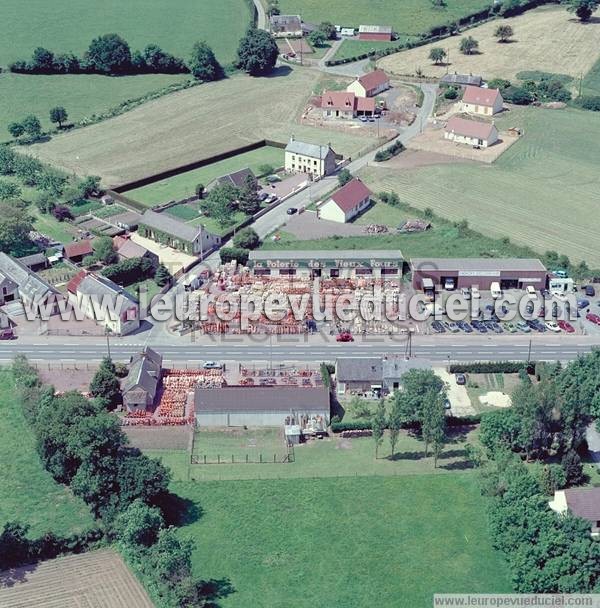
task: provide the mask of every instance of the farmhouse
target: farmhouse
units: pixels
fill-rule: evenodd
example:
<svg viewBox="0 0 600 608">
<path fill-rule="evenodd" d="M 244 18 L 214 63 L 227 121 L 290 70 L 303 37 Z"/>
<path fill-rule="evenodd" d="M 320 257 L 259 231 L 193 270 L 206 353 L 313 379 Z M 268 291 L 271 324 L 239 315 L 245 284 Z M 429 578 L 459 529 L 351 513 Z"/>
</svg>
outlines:
<svg viewBox="0 0 600 608">
<path fill-rule="evenodd" d="M 61 293 L 21 262 L 11 257 L 4 252 L 0 252 L 0 285 L 2 289 L 0 300 L 4 302 L 14 301 L 18 298 L 25 304 L 38 303 L 44 305 L 54 302 L 50 314 L 57 312 L 56 300 L 62 297 Z"/>
<path fill-rule="evenodd" d="M 66 286 L 71 302 L 81 310 L 85 316 L 93 320 L 115 335 L 126 335 L 139 328 L 140 323 L 139 306 L 137 300 L 123 288 L 105 277 L 83 270 L 73 277 Z"/>
<path fill-rule="evenodd" d="M 305 426 L 311 419 L 320 418 L 327 426 L 330 416 L 330 402 L 328 389 L 324 386 L 308 388 L 285 386 L 250 387 L 238 386 L 226 386 L 218 388 L 196 388 L 194 400 L 197 425 L 202 427 L 245 426 L 259 427 L 298 424 Z"/>
<path fill-rule="evenodd" d="M 272 35 L 277 38 L 280 37 L 302 37 L 303 35 L 302 21 L 300 15 L 272 15 L 270 18 L 270 27 Z"/>
<path fill-rule="evenodd" d="M 294 250 L 282 251 L 254 250 L 249 253 L 248 265 L 255 276 L 285 276 L 305 278 L 325 277 L 338 278 L 361 278 L 359 277 L 394 279 L 401 277 L 404 262 L 401 252 L 397 250 L 333 250 L 314 251 Z"/>
<path fill-rule="evenodd" d="M 363 183 L 359 178 L 354 178 L 337 191 L 317 209 L 319 218 L 342 223 L 346 223 L 350 221 L 369 206 L 372 193 Z"/>
<path fill-rule="evenodd" d="M 592 536 L 600 539 L 600 487 L 592 487 L 590 488 L 570 488 L 563 490 L 555 491 L 554 499 L 548 503 L 551 509 L 560 514 L 564 514 L 568 513 L 586 520 L 590 523 Z"/>
<path fill-rule="evenodd" d="M 491 116 L 503 110 L 503 99 L 498 89 L 489 89 L 468 85 L 465 89 L 461 103 L 461 111 L 487 116 Z"/>
<path fill-rule="evenodd" d="M 121 386 L 124 405 L 129 412 L 142 411 L 152 408 L 155 402 L 161 379 L 162 371 L 162 356 L 151 348 L 146 347 L 144 351 L 132 357 L 129 367 L 129 371 Z"/>
<path fill-rule="evenodd" d="M 74 264 L 78 264 L 82 262 L 85 257 L 93 254 L 92 240 L 86 239 L 66 244 L 64 250 L 64 257 Z"/>
<path fill-rule="evenodd" d="M 456 142 L 485 148 L 490 146 L 498 141 L 498 133 L 497 129 L 493 123 L 487 123 L 479 121 L 464 119 L 458 116 L 453 116 L 448 121 L 445 128 L 444 133 L 445 138 Z"/>
<path fill-rule="evenodd" d="M 392 30 L 391 26 L 375 25 L 359 25 L 359 40 L 374 41 L 392 41 Z"/>
<path fill-rule="evenodd" d="M 354 93 L 358 97 L 362 98 L 369 97 L 373 97 L 390 88 L 390 80 L 386 73 L 382 70 L 376 70 L 362 76 L 358 77 L 347 87 L 346 91 Z"/>
<path fill-rule="evenodd" d="M 117 236 L 113 238 L 113 245 L 120 261 L 128 259 L 139 258 L 144 258 L 150 260 L 154 268 L 158 267 L 159 261 L 158 256 L 141 245 L 131 240 L 130 236 Z"/>
<path fill-rule="evenodd" d="M 382 357 L 343 357 L 337 359 L 335 363 L 335 369 L 336 391 L 338 395 L 343 395 L 355 391 L 362 392 L 377 391 L 382 389 L 383 378 Z"/>
<path fill-rule="evenodd" d="M 483 82 L 483 78 L 478 75 L 466 74 L 459 74 L 455 72 L 454 74 L 447 74 L 443 76 L 440 80 L 440 84 L 445 85 L 451 85 L 464 87 L 469 86 L 481 87 Z"/>
<path fill-rule="evenodd" d="M 239 189 L 245 186 L 248 177 L 255 178 L 254 174 L 248 167 L 240 170 L 217 178 L 207 185 L 206 191 L 212 190 L 217 185 L 229 185 Z"/>
<path fill-rule="evenodd" d="M 307 143 L 298 141 L 292 136 L 288 144 L 285 149 L 285 170 L 288 172 L 301 173 L 305 173 L 309 175 L 313 178 L 319 178 L 334 172 L 336 168 L 336 155 L 330 145 L 323 145 Z"/>
<path fill-rule="evenodd" d="M 375 112 L 375 100 L 364 97 L 356 97 L 354 93 L 341 91 L 325 91 L 321 97 L 321 106 L 324 118 L 342 118 L 349 119 L 359 115 L 363 115 L 372 116 Z"/>
<path fill-rule="evenodd" d="M 413 258 L 410 262 L 412 274 L 412 284 L 415 289 L 422 290 L 427 279 L 433 282 L 434 287 L 442 287 L 448 279 L 454 280 L 455 289 L 468 288 L 475 286 L 483 290 L 489 290 L 493 282 L 499 282 L 501 289 L 522 289 L 530 285 L 540 290 L 546 287 L 548 272 L 540 259 L 502 258 Z"/>
<path fill-rule="evenodd" d="M 141 235 L 173 248 L 183 251 L 189 254 L 204 256 L 220 245 L 221 237 L 211 233 L 202 226 L 193 226 L 166 214 L 162 214 L 148 209 L 142 216 L 138 230 Z"/>
</svg>

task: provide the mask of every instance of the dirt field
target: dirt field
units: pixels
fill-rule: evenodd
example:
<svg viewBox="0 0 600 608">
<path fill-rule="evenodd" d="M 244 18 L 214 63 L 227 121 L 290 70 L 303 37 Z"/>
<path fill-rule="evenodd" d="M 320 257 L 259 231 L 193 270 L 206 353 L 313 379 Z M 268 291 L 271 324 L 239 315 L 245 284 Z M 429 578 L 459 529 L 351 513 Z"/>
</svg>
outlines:
<svg viewBox="0 0 600 608">
<path fill-rule="evenodd" d="M 128 569 L 120 556 L 112 550 L 101 550 L 84 554 L 64 557 L 0 573 L 0 607 L 5 608 L 80 608 L 86 607 L 106 608 L 154 608 L 146 592 Z"/>
<path fill-rule="evenodd" d="M 352 156 L 375 141 L 366 134 L 351 134 L 299 125 L 297 120 L 321 77 L 317 71 L 285 66 L 269 78 L 254 78 L 238 75 L 219 82 L 206 84 L 160 98 L 116 118 L 53 138 L 49 143 L 30 147 L 31 154 L 80 174 L 96 174 L 102 176 L 105 185 L 116 185 L 203 158 L 265 138 L 285 142 L 294 134 L 296 139 L 314 142 L 331 143 L 336 152 Z"/>
<path fill-rule="evenodd" d="M 380 67 L 397 74 L 414 75 L 416 69 L 420 68 L 426 76 L 440 77 L 449 72 L 481 74 L 486 78 L 498 77 L 513 79 L 518 72 L 525 70 L 537 70 L 566 74 L 577 77 L 588 72 L 600 54 L 600 19 L 583 25 L 562 7 L 543 7 L 509 19 L 493 21 L 466 31 L 463 35 L 472 35 L 479 43 L 479 54 L 469 56 L 461 54 L 458 48 L 462 35 L 457 36 L 389 56 L 379 62 Z M 505 44 L 498 43 L 492 32 L 500 23 L 512 26 L 515 34 L 512 42 Z M 431 47 L 442 47 L 449 51 L 449 65 L 434 66 L 428 58 Z"/>
<path fill-rule="evenodd" d="M 122 428 L 129 439 L 132 446 L 136 447 L 142 450 L 153 449 L 186 450 L 188 447 L 190 439 L 191 427 L 187 426 L 165 426 L 159 427 L 127 426 Z"/>
</svg>

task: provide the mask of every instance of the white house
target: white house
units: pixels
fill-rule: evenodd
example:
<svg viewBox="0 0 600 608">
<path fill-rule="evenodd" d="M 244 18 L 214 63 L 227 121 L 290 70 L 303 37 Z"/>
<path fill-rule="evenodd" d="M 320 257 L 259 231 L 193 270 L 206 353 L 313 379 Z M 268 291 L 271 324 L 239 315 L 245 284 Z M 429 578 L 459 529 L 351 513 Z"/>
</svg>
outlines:
<svg viewBox="0 0 600 608">
<path fill-rule="evenodd" d="M 390 83 L 389 78 L 383 70 L 376 70 L 362 76 L 358 77 L 347 87 L 346 91 L 353 93 L 358 97 L 373 97 L 390 88 Z"/>
<path fill-rule="evenodd" d="M 319 218 L 342 223 L 346 223 L 350 221 L 357 215 L 369 206 L 372 192 L 366 187 L 360 179 L 354 178 L 337 191 L 326 201 L 319 208 Z"/>
<path fill-rule="evenodd" d="M 487 116 L 491 116 L 503 110 L 503 99 L 498 89 L 491 89 L 478 87 L 468 85 L 465 89 L 461 103 L 461 111 L 476 114 Z"/>
<path fill-rule="evenodd" d="M 300 15 L 274 15 L 270 17 L 270 27 L 272 35 L 277 38 L 282 37 L 303 37 L 302 21 Z"/>
<path fill-rule="evenodd" d="M 485 148 L 490 146 L 498 141 L 498 131 L 494 124 L 465 119 L 457 116 L 452 116 L 448 121 L 445 127 L 444 134 L 445 139 L 451 140 L 456 142 Z"/>
<path fill-rule="evenodd" d="M 335 153 L 329 145 L 322 145 L 296 141 L 293 136 L 285 149 L 285 171 L 295 173 L 305 173 L 314 178 L 319 178 L 334 172 L 336 168 L 336 158 Z"/>
</svg>

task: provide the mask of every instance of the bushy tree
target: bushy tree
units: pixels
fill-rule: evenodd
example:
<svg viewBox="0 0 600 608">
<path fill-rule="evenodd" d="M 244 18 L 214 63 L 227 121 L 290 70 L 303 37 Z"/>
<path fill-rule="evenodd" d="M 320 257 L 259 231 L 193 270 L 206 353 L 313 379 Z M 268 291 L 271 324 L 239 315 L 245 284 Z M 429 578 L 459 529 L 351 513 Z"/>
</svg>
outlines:
<svg viewBox="0 0 600 608">
<path fill-rule="evenodd" d="M 154 544 L 157 540 L 159 531 L 163 525 L 163 519 L 159 508 L 149 506 L 140 499 L 136 499 L 123 511 L 116 517 L 113 528 L 113 531 L 119 541 L 127 546 L 136 550 L 140 547 L 148 547 Z"/>
<path fill-rule="evenodd" d="M 378 459 L 378 451 L 382 444 L 386 422 L 385 404 L 383 399 L 381 399 L 378 404 L 375 414 L 371 422 L 372 435 L 375 445 L 375 458 Z"/>
<path fill-rule="evenodd" d="M 32 56 L 31 67 L 32 71 L 45 72 L 52 72 L 54 68 L 54 54 L 49 50 L 42 47 L 37 47 L 34 51 Z"/>
<path fill-rule="evenodd" d="M 201 41 L 194 44 L 188 65 L 189 70 L 195 78 L 205 81 L 212 81 L 221 78 L 223 74 L 223 70 L 216 58 L 212 50 L 205 41 Z"/>
<path fill-rule="evenodd" d="M 15 204 L 14 201 L 3 201 L 0 205 L 0 251 L 16 256 L 24 255 L 23 250 L 30 245 L 29 232 L 33 230 L 33 219 L 27 211 L 27 210 Z"/>
<path fill-rule="evenodd" d="M 441 47 L 432 47 L 429 53 L 429 58 L 433 63 L 437 65 L 442 64 L 445 59 L 448 53 Z"/>
<path fill-rule="evenodd" d="M 19 154 L 15 156 L 14 165 L 14 173 L 26 186 L 36 186 L 44 169 L 42 163 L 33 157 Z"/>
<path fill-rule="evenodd" d="M 270 73 L 275 66 L 279 52 L 276 42 L 271 34 L 263 30 L 259 30 L 255 28 L 250 28 L 240 42 L 237 54 L 237 67 L 254 76 L 264 75 Z"/>
<path fill-rule="evenodd" d="M 52 196 L 57 198 L 62 195 L 67 179 L 66 175 L 54 169 L 46 169 L 39 174 L 36 185 L 42 190 L 49 193 Z"/>
<path fill-rule="evenodd" d="M 261 242 L 259 237 L 255 230 L 251 227 L 247 227 L 242 229 L 236 233 L 233 239 L 233 243 L 235 247 L 247 249 L 254 249 L 259 246 Z"/>
<path fill-rule="evenodd" d="M 15 183 L 4 180 L 0 180 L 0 200 L 6 200 L 15 198 L 19 198 L 21 195 L 21 188 Z"/>
<path fill-rule="evenodd" d="M 466 55 L 470 55 L 474 54 L 477 50 L 479 46 L 479 42 L 471 36 L 467 36 L 462 38 L 460 42 L 459 47 L 460 52 Z"/>
<path fill-rule="evenodd" d="M 119 258 L 114 250 L 112 239 L 106 236 L 96 238 L 93 242 L 94 256 L 95 261 L 101 262 L 107 265 L 115 263 Z"/>
<path fill-rule="evenodd" d="M 498 42 L 506 43 L 514 34 L 513 28 L 509 25 L 504 25 L 497 26 L 494 32 L 494 37 L 498 38 Z"/>
<path fill-rule="evenodd" d="M 113 408 L 121 401 L 121 396 L 120 385 L 115 366 L 111 359 L 104 357 L 90 384 L 90 392 L 92 396 L 101 398 L 107 406 Z"/>
<path fill-rule="evenodd" d="M 344 168 L 339 172 L 338 177 L 338 182 L 340 186 L 343 186 L 349 182 L 353 179 L 353 177 L 351 173 L 348 169 Z"/>
<path fill-rule="evenodd" d="M 30 543 L 27 537 L 29 526 L 15 521 L 8 521 L 4 526 L 0 535 L 0 570 L 6 570 L 23 564 L 27 562 L 30 555 Z"/>
<path fill-rule="evenodd" d="M 249 255 L 249 251 L 246 249 L 235 247 L 222 247 L 219 252 L 220 258 L 222 263 L 227 263 L 235 260 L 242 265 L 246 265 Z"/>
<path fill-rule="evenodd" d="M 324 34 L 328 40 L 335 40 L 337 37 L 337 31 L 335 26 L 332 22 L 324 21 L 319 24 L 318 30 L 324 33 Z"/>
<path fill-rule="evenodd" d="M 74 216 L 71 211 L 66 205 L 59 204 L 54 206 L 51 213 L 59 222 L 63 222 L 67 220 L 72 220 Z"/>
<path fill-rule="evenodd" d="M 593 12 L 600 6 L 600 0 L 565 0 L 565 3 L 569 12 L 574 12 L 581 21 L 584 22 L 589 21 Z"/>
<path fill-rule="evenodd" d="M 165 286 L 171 279 L 171 275 L 167 268 L 163 264 L 159 264 L 156 270 L 154 277 L 156 284 L 160 287 Z"/>
<path fill-rule="evenodd" d="M 22 136 L 26 132 L 22 124 L 22 123 L 17 122 L 13 122 L 8 125 L 7 129 L 13 138 L 17 139 Z"/>
<path fill-rule="evenodd" d="M 323 31 L 315 30 L 308 35 L 308 40 L 312 46 L 319 47 L 323 47 L 327 40 L 327 38 Z"/>
<path fill-rule="evenodd" d="M 64 107 L 60 106 L 55 106 L 57 107 L 52 108 L 49 113 L 50 121 L 56 124 L 58 124 L 59 128 L 62 128 L 63 123 L 67 121 L 68 117 L 68 114 Z"/>
<path fill-rule="evenodd" d="M 30 139 L 34 140 L 40 137 L 42 131 L 40 122 L 38 118 L 34 115 L 30 114 L 22 120 L 21 124 L 26 134 L 29 135 Z"/>
<path fill-rule="evenodd" d="M 12 148 L 7 145 L 0 145 L 0 175 L 10 175 L 14 173 L 15 167 L 15 162 L 16 156 Z"/>
<path fill-rule="evenodd" d="M 253 215 L 259 211 L 260 207 L 259 191 L 260 187 L 256 179 L 253 175 L 248 175 L 245 180 L 244 184 L 239 191 L 238 200 L 238 207 L 240 210 L 248 215 Z"/>
<path fill-rule="evenodd" d="M 127 73 L 131 68 L 131 51 L 127 42 L 118 35 L 114 34 L 106 34 L 94 39 L 91 43 L 86 53 L 85 58 L 87 63 L 92 70 L 102 73 L 109 74 Z"/>
<path fill-rule="evenodd" d="M 565 477 L 565 483 L 569 486 L 576 486 L 581 485 L 584 481 L 583 464 L 582 466 L 581 459 L 575 450 L 569 449 L 562 458 L 561 464 Z"/>
</svg>

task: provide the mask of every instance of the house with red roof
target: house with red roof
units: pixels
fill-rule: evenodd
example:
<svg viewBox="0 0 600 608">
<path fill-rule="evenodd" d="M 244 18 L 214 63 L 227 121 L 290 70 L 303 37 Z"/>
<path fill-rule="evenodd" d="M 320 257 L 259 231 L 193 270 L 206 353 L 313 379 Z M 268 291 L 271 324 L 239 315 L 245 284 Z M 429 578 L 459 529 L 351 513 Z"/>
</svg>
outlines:
<svg viewBox="0 0 600 608">
<path fill-rule="evenodd" d="M 390 88 L 390 80 L 386 73 L 382 70 L 376 70 L 357 78 L 347 87 L 346 91 L 354 93 L 358 98 L 373 97 Z"/>
<path fill-rule="evenodd" d="M 351 119 L 359 115 L 372 116 L 375 112 L 375 99 L 358 97 L 353 92 L 341 91 L 325 91 L 321 97 L 321 107 L 324 118 L 334 118 Z"/>
<path fill-rule="evenodd" d="M 503 110 L 503 99 L 498 89 L 492 89 L 473 86 L 468 85 L 465 89 L 461 103 L 461 111 L 476 114 L 487 116 L 491 116 Z"/>
<path fill-rule="evenodd" d="M 490 146 L 498 141 L 498 130 L 494 124 L 462 118 L 458 116 L 453 116 L 448 121 L 444 130 L 444 137 L 449 140 L 464 144 L 485 148 Z"/>
<path fill-rule="evenodd" d="M 82 262 L 85 257 L 93 254 L 93 249 L 91 240 L 87 239 L 76 241 L 68 244 L 64 246 L 64 257 L 74 264 L 78 264 Z"/>
<path fill-rule="evenodd" d="M 318 209 L 319 218 L 342 223 L 346 223 L 350 221 L 369 206 L 372 193 L 359 178 L 354 178 L 334 193 L 329 199 L 322 203 Z"/>
<path fill-rule="evenodd" d="M 391 26 L 379 25 L 360 25 L 358 34 L 359 40 L 386 42 L 391 42 L 393 34 Z"/>
</svg>

